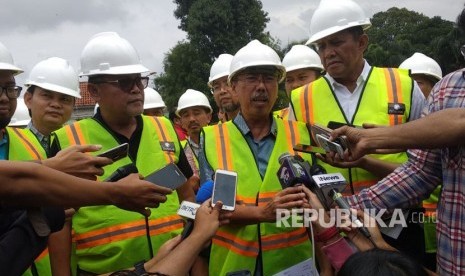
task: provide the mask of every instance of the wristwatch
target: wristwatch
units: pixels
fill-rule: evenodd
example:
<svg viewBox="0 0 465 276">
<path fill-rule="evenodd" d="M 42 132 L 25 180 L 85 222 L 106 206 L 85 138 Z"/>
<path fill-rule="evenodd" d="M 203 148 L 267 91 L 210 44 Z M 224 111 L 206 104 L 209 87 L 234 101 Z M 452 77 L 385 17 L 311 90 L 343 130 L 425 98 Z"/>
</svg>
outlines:
<svg viewBox="0 0 465 276">
<path fill-rule="evenodd" d="M 147 275 L 147 273 L 144 267 L 145 261 L 146 260 L 143 260 L 139 262 L 134 265 L 134 273 L 139 276 L 143 276 Z"/>
</svg>

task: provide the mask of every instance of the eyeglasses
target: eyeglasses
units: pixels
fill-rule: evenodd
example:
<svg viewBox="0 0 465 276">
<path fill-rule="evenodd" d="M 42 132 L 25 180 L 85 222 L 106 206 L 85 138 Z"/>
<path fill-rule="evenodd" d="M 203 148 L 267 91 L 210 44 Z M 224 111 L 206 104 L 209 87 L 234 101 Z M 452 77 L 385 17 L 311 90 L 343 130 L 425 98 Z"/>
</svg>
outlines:
<svg viewBox="0 0 465 276">
<path fill-rule="evenodd" d="M 229 86 L 226 79 L 222 81 L 215 81 L 212 86 L 211 93 L 214 94 L 221 91 L 223 87 L 226 88 L 230 87 Z"/>
<path fill-rule="evenodd" d="M 127 78 L 115 80 L 97 80 L 92 82 L 95 84 L 108 83 L 118 85 L 121 89 L 122 90 L 126 92 L 130 92 L 132 88 L 133 88 L 135 84 L 141 89 L 145 89 L 148 85 L 149 77 L 137 77 L 135 78 Z"/>
<path fill-rule="evenodd" d="M 260 84 L 260 82 L 262 82 L 266 85 L 277 84 L 278 79 L 277 75 L 260 73 L 255 73 L 257 74 L 244 74 L 242 78 L 238 77 L 237 80 L 245 83 L 245 85 L 250 86 L 256 86 Z"/>
<path fill-rule="evenodd" d="M 6 96 L 10 99 L 14 99 L 18 98 L 22 89 L 22 87 L 18 86 L 12 86 L 4 87 L 0 86 L 1 90 L 0 93 L 0 97 L 4 94 L 2 93 L 6 93 Z"/>
</svg>

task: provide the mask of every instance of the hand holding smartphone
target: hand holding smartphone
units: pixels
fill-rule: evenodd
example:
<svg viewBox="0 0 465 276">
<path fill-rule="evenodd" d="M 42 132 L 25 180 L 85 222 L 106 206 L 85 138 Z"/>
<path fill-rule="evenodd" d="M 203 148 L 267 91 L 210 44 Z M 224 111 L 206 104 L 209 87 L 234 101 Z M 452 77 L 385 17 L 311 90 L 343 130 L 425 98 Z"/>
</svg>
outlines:
<svg viewBox="0 0 465 276">
<path fill-rule="evenodd" d="M 230 171 L 218 169 L 215 173 L 213 192 L 212 199 L 212 206 L 214 207 L 216 202 L 221 201 L 223 204 L 222 209 L 224 210 L 233 211 L 235 208 L 236 197 L 237 179 L 237 173 L 233 171 Z"/>
<path fill-rule="evenodd" d="M 128 154 L 129 147 L 128 143 L 124 143 L 122 144 L 117 146 L 97 155 L 97 157 L 105 157 L 110 159 L 114 162 L 115 162 L 127 156 Z"/>
</svg>

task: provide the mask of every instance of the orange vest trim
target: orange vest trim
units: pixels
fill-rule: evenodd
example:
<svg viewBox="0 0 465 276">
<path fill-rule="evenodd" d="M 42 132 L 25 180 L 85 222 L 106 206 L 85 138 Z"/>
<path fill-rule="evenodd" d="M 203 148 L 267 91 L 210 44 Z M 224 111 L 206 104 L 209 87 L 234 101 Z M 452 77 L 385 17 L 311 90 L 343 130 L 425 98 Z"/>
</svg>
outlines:
<svg viewBox="0 0 465 276">
<path fill-rule="evenodd" d="M 276 192 L 260 192 L 259 195 L 258 202 L 258 206 L 263 206 L 267 204 L 268 202 L 272 201 L 274 197 L 279 191 L 274 191 Z"/>
<path fill-rule="evenodd" d="M 40 155 L 33 145 L 30 142 L 18 129 L 14 128 L 9 128 L 12 129 L 15 134 L 22 140 L 24 145 L 25 145 L 26 150 L 30 153 L 31 156 L 35 156 L 36 161 L 37 160 L 41 160 L 42 159 Z"/>
<path fill-rule="evenodd" d="M 259 250 L 259 245 L 258 241 L 246 241 L 239 238 L 238 237 L 222 231 L 218 230 L 214 238 L 213 239 L 213 243 L 226 248 L 238 254 L 250 257 L 254 257 L 258 256 Z"/>
<path fill-rule="evenodd" d="M 256 206 L 256 198 L 254 197 L 246 197 L 238 195 L 236 195 L 236 203 L 241 205 L 252 206 Z"/>
<path fill-rule="evenodd" d="M 384 72 L 387 85 L 388 85 L 387 90 L 389 103 L 395 103 L 403 102 L 402 91 L 401 83 L 398 71 L 391 68 L 384 68 Z M 397 125 L 402 123 L 401 115 L 397 114 L 389 114 L 390 126 Z"/>
<path fill-rule="evenodd" d="M 227 128 L 222 124 L 219 124 L 217 129 L 216 127 L 216 136 L 221 138 L 217 139 L 217 143 L 216 147 L 218 156 L 218 160 L 221 160 L 222 166 L 224 170 L 228 170 L 232 171 L 233 169 L 233 163 L 231 157 L 231 153 L 230 144 L 225 142 L 227 140 L 223 138 L 225 137 L 229 137 L 229 133 Z"/>
<path fill-rule="evenodd" d="M 76 124 L 69 125 L 65 128 L 68 138 L 72 145 L 79 145 L 86 144 L 85 141 L 83 133 L 79 123 L 74 123 Z"/>
<path fill-rule="evenodd" d="M 171 137 L 169 137 L 169 133 L 167 130 L 165 125 L 161 123 L 157 117 L 155 116 L 148 116 L 148 117 L 155 127 L 157 134 L 162 140 L 161 142 L 164 142 L 171 141 Z M 167 151 L 163 151 L 165 158 L 168 163 L 174 163 L 174 158 L 173 156 L 174 152 Z"/>
<path fill-rule="evenodd" d="M 41 260 L 49 254 L 48 247 L 47 248 L 43 250 L 41 254 L 35 259 L 35 262 L 37 262 Z"/>
<path fill-rule="evenodd" d="M 313 82 L 304 86 L 304 90 L 301 94 L 301 106 L 302 118 L 305 118 L 305 122 L 311 124 L 315 123 L 313 121 L 314 116 L 313 115 L 313 109 L 309 107 L 312 106 L 313 98 L 313 92 L 312 94 L 313 88 Z"/>
<path fill-rule="evenodd" d="M 291 232 L 289 232 L 280 234 L 265 236 L 261 238 L 263 251 L 273 250 L 287 247 L 297 245 L 304 242 L 308 240 L 308 236 L 307 232 L 305 228 L 300 228 L 296 230 Z"/>
<path fill-rule="evenodd" d="M 128 223 L 117 225 L 73 236 L 77 245 L 77 249 L 83 249 L 107 244 L 113 242 L 146 235 L 145 220 L 139 220 Z M 183 221 L 177 214 L 159 219 L 149 221 L 150 229 L 151 230 L 150 235 L 153 236 L 165 233 L 177 229 L 181 229 L 183 226 Z"/>
</svg>

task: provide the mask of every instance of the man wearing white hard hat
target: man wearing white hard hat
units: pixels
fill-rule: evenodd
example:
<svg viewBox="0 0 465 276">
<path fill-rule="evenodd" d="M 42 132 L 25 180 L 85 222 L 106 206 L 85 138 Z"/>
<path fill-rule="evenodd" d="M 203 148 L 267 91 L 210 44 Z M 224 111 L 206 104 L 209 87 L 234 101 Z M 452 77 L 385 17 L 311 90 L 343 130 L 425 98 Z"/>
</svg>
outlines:
<svg viewBox="0 0 465 276">
<path fill-rule="evenodd" d="M 288 53 L 284 56 L 282 63 L 286 70 L 285 88 L 287 96 L 290 100 L 291 91 L 295 89 L 311 82 L 319 78 L 324 70 L 319 56 L 314 50 L 304 45 L 294 45 Z M 281 110 L 275 111 L 274 114 L 284 119 L 289 119 L 289 108 L 285 108 Z"/>
<path fill-rule="evenodd" d="M 433 87 L 442 77 L 442 70 L 439 64 L 433 59 L 421 53 L 416 52 L 410 57 L 403 61 L 399 66 L 399 68 L 406 69 L 410 70 L 410 75 L 416 82 L 419 86 L 423 93 L 426 99 L 428 97 Z"/>
<path fill-rule="evenodd" d="M 176 163 L 187 178 L 192 177 L 192 171 L 179 142 L 171 123 L 167 118 L 143 115 L 144 90 L 147 86 L 149 69 L 142 65 L 136 49 L 125 39 L 113 32 L 105 32 L 94 35 L 87 43 L 81 53 L 81 77 L 87 81 L 89 93 L 99 105 L 96 115 L 92 118 L 84 119 L 66 126 L 55 132 L 55 139 L 51 149 L 52 153 L 75 144 L 101 144 L 104 151 L 125 143 L 129 144 L 128 155 L 104 168 L 104 173 L 97 178 L 101 181 L 107 179 L 121 167 L 132 164 L 138 171 L 144 177 L 171 163 Z M 79 274 L 102 274 L 133 267 L 140 273 L 144 268 L 144 260 L 150 259 L 163 243 L 181 232 L 183 226 L 182 221 L 176 214 L 181 200 L 194 200 L 194 195 L 188 182 L 168 195 L 167 188 L 158 187 L 165 202 L 156 209 L 152 209 L 150 216 L 124 211 L 111 206 L 80 208 L 73 217 L 72 224 L 75 245 L 72 252 L 76 255 Z M 67 237 L 71 241 L 70 231 Z M 64 256 L 70 252 L 61 252 Z"/>
<path fill-rule="evenodd" d="M 370 21 L 360 6 L 352 0 L 322 0 L 311 18 L 310 31 L 310 38 L 307 43 L 313 45 L 320 57 L 326 73 L 323 77 L 311 83 L 292 92 L 291 99 L 295 117 L 299 121 L 326 126 L 331 122 L 359 126 L 366 124 L 384 125 L 388 126 L 401 124 L 419 118 L 425 103 L 425 98 L 418 86 L 408 75 L 408 71 L 394 68 L 380 68 L 369 65 L 364 58 L 364 53 L 368 46 L 368 37 L 365 32 L 371 25 Z M 372 185 L 391 172 L 400 164 L 408 160 L 405 151 L 393 154 L 368 155 L 354 161 L 344 161 L 332 154 L 320 156 L 321 162 L 328 172 L 341 172 L 349 183 L 345 195 L 356 194 L 361 190 Z M 402 240 L 404 238 L 418 244 L 422 243 L 422 231 L 420 225 L 414 225 L 413 228 L 409 227 L 398 237 L 397 231 L 390 231 L 391 245 L 402 247 L 405 252 L 409 251 L 413 257 L 418 257 L 421 250 Z M 408 233 L 412 230 L 419 233 L 419 235 Z"/>
<path fill-rule="evenodd" d="M 212 179 L 214 171 L 220 169 L 237 172 L 237 203 L 232 214 L 231 224 L 220 228 L 213 240 L 210 256 L 210 275 L 223 275 L 241 270 L 247 270 L 253 275 L 273 275 L 295 266 L 312 267 L 311 257 L 311 245 L 304 227 L 277 227 L 276 222 L 276 209 L 284 207 L 280 200 L 289 197 L 288 193 L 295 192 L 298 187 L 283 190 L 277 175 L 279 164 L 278 159 L 284 153 L 294 153 L 291 145 L 299 143 L 310 144 L 310 136 L 305 125 L 299 122 L 283 120 L 272 115 L 272 108 L 278 96 L 278 85 L 285 77 L 285 70 L 278 55 L 272 48 L 257 41 L 253 40 L 237 52 L 232 59 L 228 81 L 231 86 L 233 94 L 238 98 L 240 105 L 240 112 L 232 121 L 203 128 L 202 150 L 199 158 L 201 173 Z M 304 274 L 309 275 L 314 271 L 301 268 Z M 300 203 L 296 201 L 288 208 L 299 207 Z"/>
<path fill-rule="evenodd" d="M 149 116 L 164 116 L 164 112 L 166 108 L 166 106 L 160 94 L 155 90 L 152 88 L 148 87 L 144 89 L 144 113 L 142 114 Z"/>
<path fill-rule="evenodd" d="M 78 86 L 78 77 L 73 67 L 65 60 L 57 57 L 53 57 L 42 61 L 34 66 L 25 85 L 27 88 L 24 98 L 25 103 L 28 108 L 31 117 L 31 121 L 27 127 L 31 132 L 31 134 L 35 135 L 46 151 L 48 151 L 49 145 L 49 137 L 52 132 L 60 128 L 70 119 L 76 98 L 81 98 Z"/>
<path fill-rule="evenodd" d="M 202 128 L 206 126 L 210 123 L 212 115 L 212 109 L 208 100 L 204 93 L 192 89 L 188 89 L 179 97 L 176 114 L 180 119 L 182 127 L 188 132 L 188 138 L 180 143 L 184 145 L 184 150 L 192 169 L 197 176 L 199 175 L 198 158 L 200 147 L 200 135 Z"/>
<path fill-rule="evenodd" d="M 213 95 L 216 103 L 219 109 L 219 114 L 225 115 L 224 116 L 223 120 L 219 120 L 223 122 L 233 119 L 239 111 L 239 105 L 238 101 L 236 97 L 232 95 L 230 86 L 227 81 L 229 74 L 229 70 L 231 62 L 233 56 L 229 54 L 220 54 L 211 66 L 209 79 L 208 84 L 211 89 Z"/>
</svg>

